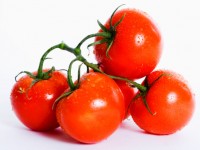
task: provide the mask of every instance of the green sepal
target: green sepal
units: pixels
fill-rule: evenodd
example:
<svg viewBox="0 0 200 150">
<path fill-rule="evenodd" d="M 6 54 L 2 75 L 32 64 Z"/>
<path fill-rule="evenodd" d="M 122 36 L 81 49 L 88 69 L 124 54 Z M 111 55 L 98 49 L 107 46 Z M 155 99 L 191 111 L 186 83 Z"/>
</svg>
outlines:
<svg viewBox="0 0 200 150">
<path fill-rule="evenodd" d="M 147 102 L 146 97 L 146 93 L 144 94 L 142 94 L 141 97 L 144 104 L 148 111 L 151 115 L 155 115 L 156 114 L 152 112 Z"/>
<path fill-rule="evenodd" d="M 97 21 L 98 25 L 99 25 L 102 30 L 102 31 L 106 32 L 110 32 L 109 31 L 98 19 Z"/>
<path fill-rule="evenodd" d="M 117 10 L 122 6 L 126 4 L 123 4 L 117 7 L 112 14 L 110 18 L 110 30 L 113 30 L 112 20 L 115 13 L 116 13 Z M 121 19 L 120 20 L 121 20 Z M 121 22 L 121 21 L 120 22 Z"/>
<path fill-rule="evenodd" d="M 52 106 L 53 111 L 54 110 L 58 102 L 63 98 L 68 96 L 74 92 L 72 91 L 68 91 L 70 92 L 67 92 L 59 96 L 55 101 Z"/>
<path fill-rule="evenodd" d="M 78 70 L 78 77 L 76 86 L 75 86 L 77 90 L 79 88 L 80 84 L 81 71 L 81 67 L 83 63 L 79 65 Z"/>
<path fill-rule="evenodd" d="M 113 17 L 116 12 L 120 7 L 124 5 L 125 4 L 123 4 L 119 6 L 115 9 L 110 18 L 110 23 L 109 21 L 110 28 L 108 29 L 98 20 L 97 19 L 98 24 L 102 30 L 103 31 L 99 33 L 102 33 L 102 35 L 97 35 L 95 36 L 100 36 L 103 38 L 100 40 L 95 42 L 88 45 L 88 47 L 100 44 L 107 43 L 106 56 L 106 57 L 110 58 L 109 53 L 111 47 L 113 43 L 116 33 L 116 28 L 123 20 L 125 16 L 125 14 L 121 17 L 119 21 L 117 21 L 113 26 L 112 23 Z M 111 37 L 104 36 L 103 34 L 109 34 L 110 36 Z"/>
<path fill-rule="evenodd" d="M 92 43 L 87 46 L 88 49 L 89 47 L 101 44 L 109 42 L 108 41 L 108 39 L 104 38 L 100 40 Z"/>
<path fill-rule="evenodd" d="M 114 24 L 113 27 L 115 30 L 116 28 L 123 20 L 126 14 L 124 14 L 119 21 Z"/>
<path fill-rule="evenodd" d="M 72 76 L 71 70 L 72 72 L 72 66 L 74 62 L 78 61 L 78 58 L 76 58 L 70 62 L 68 69 L 67 77 L 68 79 L 68 83 L 71 91 L 73 91 L 77 88 L 76 87 L 73 81 Z"/>
<path fill-rule="evenodd" d="M 20 74 L 24 73 L 31 77 L 31 78 L 35 79 L 36 77 L 30 72 L 26 71 L 22 71 L 16 75 L 15 78 L 16 83 L 18 80 L 17 79 Z"/>
</svg>

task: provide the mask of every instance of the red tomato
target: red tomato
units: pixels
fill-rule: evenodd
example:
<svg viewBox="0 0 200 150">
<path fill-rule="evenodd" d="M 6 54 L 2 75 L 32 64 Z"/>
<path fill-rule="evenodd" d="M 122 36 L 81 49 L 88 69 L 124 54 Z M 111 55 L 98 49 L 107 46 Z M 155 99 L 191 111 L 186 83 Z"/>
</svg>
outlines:
<svg viewBox="0 0 200 150">
<path fill-rule="evenodd" d="M 157 134 L 171 134 L 181 129 L 188 123 L 191 118 L 193 114 L 195 105 L 194 98 L 193 94 L 191 90 L 188 86 L 186 81 L 184 80 L 182 76 L 170 71 L 160 70 L 159 71 L 155 71 L 148 75 L 146 79 L 146 83 L 148 88 L 149 88 L 146 94 L 145 98 L 150 110 L 154 115 L 150 114 L 145 106 L 143 101 L 141 97 L 137 99 L 131 104 L 130 111 L 132 117 L 136 124 L 141 128 L 150 133 Z"/>
<path fill-rule="evenodd" d="M 116 24 L 121 18 L 125 15 L 125 16 L 121 22 L 116 28 L 114 33 L 111 33 L 114 35 L 114 39 L 108 53 L 109 57 L 107 57 L 106 52 L 108 45 L 107 43 L 99 44 L 94 46 L 94 52 L 96 59 L 106 73 L 117 76 L 125 77 L 131 79 L 135 79 L 143 77 L 149 74 L 156 66 L 160 59 L 162 48 L 162 43 L 161 36 L 160 32 L 157 27 L 152 20 L 147 14 L 142 12 L 135 9 L 122 9 L 124 10 L 117 11 L 114 15 L 112 19 L 112 25 Z M 105 26 L 108 30 L 110 27 L 110 19 L 105 24 Z M 102 37 L 98 36 L 95 40 L 96 41 L 102 40 Z M 98 31 L 102 33 L 102 30 Z"/>
<path fill-rule="evenodd" d="M 110 136 L 118 127 L 122 121 L 124 117 L 125 112 L 123 95 L 121 91 L 117 85 L 112 79 L 105 75 L 95 72 L 91 72 L 83 75 L 80 80 L 80 87 L 67 97 L 65 97 L 59 101 L 56 108 L 56 112 L 59 124 L 64 131 L 69 135 L 78 141 L 84 143 L 95 143 L 100 141 Z"/>
<path fill-rule="evenodd" d="M 131 87 L 127 82 L 119 80 L 116 80 L 117 85 L 118 85 L 122 92 L 124 96 L 125 107 L 126 113 L 124 119 L 128 118 L 130 115 L 129 109 L 131 101 L 132 101 L 135 96 L 137 92 L 136 93 L 136 88 Z"/>
<path fill-rule="evenodd" d="M 68 87 L 67 80 L 65 76 L 65 75 L 60 72 L 56 71 L 54 71 L 51 75 L 51 77 L 47 80 L 42 80 L 36 83 L 31 87 L 30 87 L 32 83 L 33 79 L 26 75 L 19 79 L 14 86 L 11 92 L 11 102 L 14 112 L 18 118 L 24 125 L 33 130 L 40 131 L 44 131 L 53 129 L 59 126 L 57 122 L 56 117 L 55 110 L 51 109 L 54 102 Z"/>
</svg>

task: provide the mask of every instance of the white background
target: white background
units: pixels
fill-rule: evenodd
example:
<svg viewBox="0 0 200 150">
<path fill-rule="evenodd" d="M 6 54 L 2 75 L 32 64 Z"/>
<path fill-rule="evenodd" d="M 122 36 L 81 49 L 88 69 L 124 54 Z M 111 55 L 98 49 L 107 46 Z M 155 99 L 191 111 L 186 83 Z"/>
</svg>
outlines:
<svg viewBox="0 0 200 150">
<path fill-rule="evenodd" d="M 95 150 L 110 149 L 120 150 L 121 149 L 133 149 L 142 150 L 147 149 L 160 150 L 171 149 L 169 150 L 182 149 L 198 149 L 200 146 L 199 138 L 200 140 L 200 108 L 199 104 L 200 92 L 200 82 L 199 78 L 200 74 L 199 68 L 200 60 L 199 58 L 200 54 L 200 13 L 198 0 L 167 0 L 163 1 L 157 0 L 108 0 L 104 1 L 86 0 L 73 0 L 71 1 L 63 0 L 0 0 L 0 96 L 0 150 L 12 150 L 16 149 L 25 150 L 30 150 L 35 149 L 42 150 L 46 149 L 51 150 L 57 149 L 62 150 L 70 148 L 74 150 L 95 149 Z M 14 78 L 21 70 L 35 71 L 37 69 L 39 60 L 44 51 L 50 47 L 63 41 L 73 47 L 84 37 L 89 34 L 97 32 L 99 28 L 96 21 L 98 19 L 103 23 L 106 21 L 116 7 L 124 3 L 128 7 L 132 7 L 140 9 L 148 13 L 156 22 L 160 28 L 164 41 L 163 55 L 157 68 L 171 69 L 183 75 L 189 82 L 196 97 L 196 107 L 194 115 L 189 124 L 182 130 L 172 135 L 164 136 L 157 136 L 144 133 L 134 124 L 131 119 L 125 121 L 114 134 L 107 139 L 99 143 L 90 145 L 77 143 L 68 137 L 59 129 L 49 133 L 40 133 L 31 131 L 22 125 L 15 116 L 12 110 L 9 97 L 12 86 L 15 83 Z M 71 60 L 67 54 L 60 51 L 55 51 L 50 55 L 55 59 L 49 60 L 45 63 L 46 67 L 54 65 L 58 68 L 66 68 L 70 60 Z M 87 49 L 84 50 L 88 53 Z M 88 60 L 93 61 L 91 58 Z"/>
</svg>

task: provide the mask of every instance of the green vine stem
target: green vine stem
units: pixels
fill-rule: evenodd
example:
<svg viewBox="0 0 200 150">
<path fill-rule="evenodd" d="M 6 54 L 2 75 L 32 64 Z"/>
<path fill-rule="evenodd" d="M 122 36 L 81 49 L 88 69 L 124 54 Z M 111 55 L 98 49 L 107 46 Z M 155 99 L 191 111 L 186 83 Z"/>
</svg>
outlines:
<svg viewBox="0 0 200 150">
<path fill-rule="evenodd" d="M 113 79 L 126 81 L 126 82 L 130 84 L 130 86 L 135 87 L 140 91 L 142 92 L 146 92 L 147 91 L 147 87 L 140 84 L 134 81 L 130 80 L 126 78 L 116 76 L 110 75 L 108 75 L 109 77 Z"/>
<path fill-rule="evenodd" d="M 76 89 L 72 79 L 71 71 L 72 67 L 72 65 L 75 61 L 79 61 L 86 65 L 87 67 L 92 69 L 97 72 L 99 72 L 108 76 L 113 79 L 126 81 L 127 82 L 132 86 L 137 88 L 139 90 L 143 92 L 147 91 L 147 88 L 138 83 L 133 81 L 126 78 L 115 76 L 107 74 L 101 70 L 99 68 L 97 64 L 94 64 L 87 61 L 81 54 L 81 49 L 79 48 L 71 49 L 73 48 L 67 47 L 65 43 L 62 43 L 57 45 L 63 45 L 59 47 L 61 49 L 69 52 L 74 54 L 76 58 L 73 60 L 71 62 L 68 69 L 68 82 L 71 90 L 75 90 Z M 78 51 L 77 53 L 77 49 L 78 49 Z"/>
</svg>

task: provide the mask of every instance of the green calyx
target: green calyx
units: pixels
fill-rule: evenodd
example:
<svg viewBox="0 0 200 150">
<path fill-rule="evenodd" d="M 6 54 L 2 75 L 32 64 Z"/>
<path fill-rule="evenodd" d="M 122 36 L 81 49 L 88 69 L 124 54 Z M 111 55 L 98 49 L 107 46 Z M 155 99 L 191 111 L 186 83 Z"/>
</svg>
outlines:
<svg viewBox="0 0 200 150">
<path fill-rule="evenodd" d="M 109 26 L 108 30 L 98 19 L 97 22 L 99 26 L 102 31 L 94 34 L 91 34 L 87 36 L 79 43 L 77 47 L 79 47 L 79 49 L 82 44 L 83 43 L 88 39 L 94 37 L 101 37 L 101 39 L 92 43 L 91 42 L 88 46 L 89 49 L 89 47 L 97 45 L 106 43 L 107 44 L 106 55 L 109 59 L 110 58 L 109 53 L 109 51 L 113 43 L 114 39 L 116 35 L 116 29 L 118 25 L 122 22 L 125 16 L 125 14 L 123 15 L 119 21 L 117 21 L 113 26 L 113 17 L 116 12 L 120 7 L 124 5 L 125 4 L 123 4 L 119 6 L 115 9 L 110 18 Z"/>
<path fill-rule="evenodd" d="M 147 94 L 150 88 L 159 80 L 164 76 L 171 76 L 170 74 L 166 74 L 164 73 L 160 75 L 150 84 L 148 83 L 147 78 L 147 76 L 144 81 L 144 85 L 138 84 L 138 86 L 134 86 L 136 85 L 130 83 L 130 86 L 135 87 L 139 90 L 139 92 L 133 99 L 129 105 L 128 109 L 129 109 L 133 101 L 138 100 L 136 99 L 141 98 L 146 108 L 151 115 L 155 115 L 156 114 L 152 112 L 147 102 L 146 97 Z M 143 88 L 137 88 L 141 86 Z"/>
<path fill-rule="evenodd" d="M 91 44 L 94 45 L 100 44 L 104 43 L 107 43 L 106 56 L 110 58 L 109 53 L 109 51 L 113 43 L 116 33 L 116 27 L 121 23 L 125 16 L 125 14 L 122 16 L 120 20 L 118 20 L 113 26 L 112 20 L 113 22 L 113 17 L 116 12 L 120 7 L 124 5 L 125 4 L 123 4 L 119 6 L 115 9 L 110 18 L 109 26 L 110 26 L 108 30 L 100 21 L 98 21 L 98 25 L 99 25 L 102 31 L 101 33 L 108 34 L 110 34 L 110 36 L 102 36 L 102 39 Z"/>
</svg>

